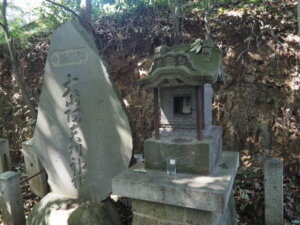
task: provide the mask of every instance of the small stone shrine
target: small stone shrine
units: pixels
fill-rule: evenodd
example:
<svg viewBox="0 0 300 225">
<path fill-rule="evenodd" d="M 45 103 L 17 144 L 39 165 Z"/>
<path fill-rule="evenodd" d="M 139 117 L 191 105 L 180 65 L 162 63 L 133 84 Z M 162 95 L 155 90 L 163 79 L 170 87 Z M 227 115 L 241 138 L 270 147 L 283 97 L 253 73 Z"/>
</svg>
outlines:
<svg viewBox="0 0 300 225">
<path fill-rule="evenodd" d="M 108 198 L 112 190 L 112 178 L 128 168 L 132 152 L 132 137 L 128 118 L 117 90 L 114 86 L 106 67 L 98 52 L 97 48 L 91 35 L 76 21 L 72 21 L 63 25 L 53 32 L 51 43 L 47 58 L 42 92 L 39 103 L 37 123 L 31 147 L 47 172 L 49 184 L 52 192 L 45 196 L 35 208 L 27 221 L 29 225 L 83 224 L 89 225 L 106 224 L 115 225 L 119 222 L 113 222 L 117 217 L 109 202 L 99 202 Z M 79 207 L 82 201 L 83 207 Z M 76 222 L 71 224 L 70 220 Z"/>
<path fill-rule="evenodd" d="M 223 79 L 222 52 L 209 41 L 203 41 L 201 53 L 191 52 L 190 45 L 182 45 L 169 47 L 163 46 L 156 49 L 153 65 L 148 75 L 139 82 L 145 87 L 154 89 L 154 137 L 144 141 L 144 154 L 145 162 L 137 164 L 113 179 L 113 193 L 130 198 L 132 202 L 133 214 L 133 225 L 166 225 L 235 225 L 235 206 L 232 191 L 234 180 L 239 163 L 239 155 L 235 152 L 222 152 L 222 127 L 212 125 L 212 84 Z M 170 172 L 168 167 L 171 163 L 174 171 Z"/>
</svg>

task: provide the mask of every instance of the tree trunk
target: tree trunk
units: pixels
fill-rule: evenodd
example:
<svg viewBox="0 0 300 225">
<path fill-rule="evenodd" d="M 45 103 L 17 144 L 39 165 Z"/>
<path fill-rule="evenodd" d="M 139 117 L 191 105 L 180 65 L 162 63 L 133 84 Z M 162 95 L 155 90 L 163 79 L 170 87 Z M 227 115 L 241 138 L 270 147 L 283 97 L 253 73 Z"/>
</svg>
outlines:
<svg viewBox="0 0 300 225">
<path fill-rule="evenodd" d="M 91 9 L 92 5 L 91 4 L 91 0 L 81 0 L 80 5 L 80 13 L 79 15 L 83 21 L 91 22 Z"/>
<path fill-rule="evenodd" d="M 173 21 L 174 36 L 174 40 L 175 44 L 179 44 L 181 41 L 180 31 L 179 20 L 179 0 L 168 0 L 168 4 L 171 12 L 172 13 Z"/>
<path fill-rule="evenodd" d="M 30 111 L 30 113 L 33 119 L 37 118 L 36 117 L 36 114 L 35 109 L 32 104 L 28 94 L 27 92 L 18 67 L 19 67 L 16 56 L 13 46 L 13 40 L 10 36 L 9 34 L 7 20 L 6 16 L 7 0 L 3 0 L 2 8 L 1 13 L 2 15 L 3 23 L 1 23 L 1 26 L 3 30 L 5 38 L 8 48 L 13 72 L 18 85 L 21 91 L 24 100 Z"/>
<path fill-rule="evenodd" d="M 298 34 L 300 37 L 300 0 L 298 0 L 297 10 L 298 22 Z"/>
</svg>

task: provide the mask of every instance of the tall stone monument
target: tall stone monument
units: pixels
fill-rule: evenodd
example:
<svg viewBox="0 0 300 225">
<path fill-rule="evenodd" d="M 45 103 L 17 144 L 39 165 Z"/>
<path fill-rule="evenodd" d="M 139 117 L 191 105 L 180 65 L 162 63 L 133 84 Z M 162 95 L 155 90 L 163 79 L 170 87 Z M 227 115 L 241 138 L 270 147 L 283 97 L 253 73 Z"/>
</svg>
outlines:
<svg viewBox="0 0 300 225">
<path fill-rule="evenodd" d="M 56 194 L 75 199 L 89 200 L 93 202 L 99 202 L 107 198 L 112 190 L 111 178 L 128 168 L 132 152 L 132 137 L 128 118 L 117 91 L 111 79 L 106 66 L 99 55 L 92 37 L 77 21 L 72 21 L 61 26 L 53 33 L 47 59 L 41 97 L 39 103 L 37 123 L 32 143 L 33 150 L 37 155 L 44 167 L 48 175 L 48 182 L 52 191 L 51 195 Z M 45 199 L 57 199 L 57 197 L 46 196 Z"/>
</svg>

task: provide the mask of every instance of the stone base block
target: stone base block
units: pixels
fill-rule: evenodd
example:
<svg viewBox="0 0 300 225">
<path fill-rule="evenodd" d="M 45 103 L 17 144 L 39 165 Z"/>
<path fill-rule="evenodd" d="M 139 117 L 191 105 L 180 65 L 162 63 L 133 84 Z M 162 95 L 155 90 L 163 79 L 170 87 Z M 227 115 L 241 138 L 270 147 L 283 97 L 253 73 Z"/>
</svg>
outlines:
<svg viewBox="0 0 300 225">
<path fill-rule="evenodd" d="M 121 221 L 118 213 L 115 207 L 111 201 L 100 202 L 98 203 L 86 201 L 82 201 L 78 199 L 74 199 L 68 196 L 51 193 L 49 193 L 34 207 L 32 211 L 27 220 L 27 225 L 121 225 Z"/>
<path fill-rule="evenodd" d="M 223 152 L 221 164 L 217 166 L 212 176 L 202 176 L 191 174 L 178 173 L 175 175 L 170 176 L 164 171 L 145 169 L 143 163 L 138 163 L 126 171 L 113 178 L 112 185 L 113 193 L 116 195 L 127 197 L 131 199 L 137 199 L 154 202 L 206 211 L 224 213 L 231 193 L 236 173 L 239 163 L 239 154 L 236 152 Z"/>
<path fill-rule="evenodd" d="M 176 168 L 178 172 L 185 173 L 192 173 L 202 175 L 211 175 L 216 165 L 221 159 L 222 147 L 222 131 L 221 127 L 213 126 L 210 133 L 207 137 L 200 141 L 179 141 L 182 139 L 179 138 L 172 140 L 163 139 L 159 140 L 152 138 L 145 140 L 144 145 L 145 167 L 147 169 L 151 169 L 166 170 L 166 162 L 167 158 L 172 158 L 177 159 L 177 163 Z"/>
<path fill-rule="evenodd" d="M 33 150 L 32 141 L 32 139 L 22 143 L 22 150 L 21 150 L 24 156 L 26 171 L 27 176 L 30 177 L 38 173 L 44 169 L 44 168 L 37 156 Z M 42 198 L 43 197 L 48 193 L 49 193 L 49 186 L 47 182 L 47 177 L 46 173 L 43 173 L 39 175 L 30 180 L 29 181 L 29 185 L 32 192 L 38 196 Z"/>
<path fill-rule="evenodd" d="M 205 211 L 164 204 L 132 199 L 133 221 L 132 225 L 236 225 L 236 214 L 235 209 L 234 198 L 231 194 L 228 204 L 224 213 L 220 213 Z"/>
</svg>

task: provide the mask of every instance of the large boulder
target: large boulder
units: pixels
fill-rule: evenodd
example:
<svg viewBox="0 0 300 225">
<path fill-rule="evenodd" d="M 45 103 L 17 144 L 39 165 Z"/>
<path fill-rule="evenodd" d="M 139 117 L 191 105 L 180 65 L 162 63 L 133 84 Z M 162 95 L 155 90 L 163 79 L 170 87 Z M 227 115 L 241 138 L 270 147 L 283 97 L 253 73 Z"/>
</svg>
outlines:
<svg viewBox="0 0 300 225">
<path fill-rule="evenodd" d="M 27 225 L 95 225 L 121 225 L 121 221 L 118 213 L 116 208 L 111 199 L 106 200 L 102 202 L 81 201 L 61 194 L 49 193 L 34 207 L 32 212 L 29 216 L 27 220 Z"/>
</svg>

